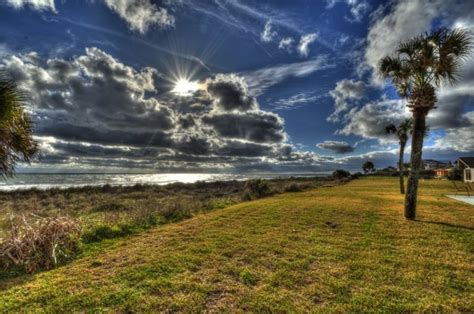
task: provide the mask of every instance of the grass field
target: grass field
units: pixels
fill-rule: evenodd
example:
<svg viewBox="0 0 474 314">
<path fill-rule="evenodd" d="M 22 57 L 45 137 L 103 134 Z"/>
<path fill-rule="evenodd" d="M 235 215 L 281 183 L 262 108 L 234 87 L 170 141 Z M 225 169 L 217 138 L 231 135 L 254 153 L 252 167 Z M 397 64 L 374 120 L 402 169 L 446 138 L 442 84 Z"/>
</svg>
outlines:
<svg viewBox="0 0 474 314">
<path fill-rule="evenodd" d="M 60 268 L 34 275 L 26 275 L 0 282 L 0 311 L 31 311 L 62 312 L 88 310 L 105 311 L 185 311 L 279 312 L 350 311 L 415 311 L 474 312 L 474 207 L 447 198 L 443 195 L 451 192 L 450 182 L 429 180 L 422 182 L 417 221 L 406 221 L 403 217 L 403 197 L 398 194 L 397 178 L 363 178 L 338 187 L 324 187 L 298 193 L 288 193 L 240 204 L 198 215 L 183 222 L 161 226 L 140 234 L 111 241 L 106 248 L 99 249 Z"/>
</svg>

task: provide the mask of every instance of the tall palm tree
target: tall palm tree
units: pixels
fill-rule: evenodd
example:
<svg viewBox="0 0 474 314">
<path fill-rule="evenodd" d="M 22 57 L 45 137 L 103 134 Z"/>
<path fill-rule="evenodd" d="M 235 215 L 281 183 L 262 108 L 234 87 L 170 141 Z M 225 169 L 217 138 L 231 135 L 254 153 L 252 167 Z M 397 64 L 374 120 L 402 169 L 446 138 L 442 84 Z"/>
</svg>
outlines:
<svg viewBox="0 0 474 314">
<path fill-rule="evenodd" d="M 409 107 L 412 112 L 413 120 L 413 132 L 411 150 L 411 167 L 407 184 L 407 192 L 405 198 L 405 218 L 410 219 L 416 219 L 416 207 L 419 172 L 421 167 L 423 142 L 426 126 L 426 115 L 434 108 L 437 101 L 436 90 L 443 82 L 454 84 L 458 78 L 461 61 L 467 59 L 472 49 L 472 38 L 469 32 L 463 29 L 450 30 L 443 28 L 432 32 L 419 36 L 405 42 L 400 43 L 394 55 L 385 57 L 380 61 L 379 70 L 383 77 L 391 79 L 401 97 L 407 98 Z"/>
<path fill-rule="evenodd" d="M 18 90 L 14 82 L 6 78 L 6 74 L 0 73 L 0 176 L 13 176 L 17 162 L 21 161 L 30 162 L 37 152 L 37 144 L 32 137 L 32 127 L 30 118 L 25 112 L 23 106 L 23 98 L 21 94 Z"/>
<path fill-rule="evenodd" d="M 399 161 L 398 163 L 399 167 L 400 189 L 400 193 L 403 194 L 405 193 L 404 180 L 404 171 L 403 167 L 405 146 L 408 140 L 409 135 L 412 134 L 413 124 L 413 119 L 407 119 L 401 122 L 397 128 L 394 124 L 389 124 L 386 128 L 386 132 L 390 134 L 394 134 L 398 137 L 399 141 L 400 148 L 399 155 Z"/>
</svg>

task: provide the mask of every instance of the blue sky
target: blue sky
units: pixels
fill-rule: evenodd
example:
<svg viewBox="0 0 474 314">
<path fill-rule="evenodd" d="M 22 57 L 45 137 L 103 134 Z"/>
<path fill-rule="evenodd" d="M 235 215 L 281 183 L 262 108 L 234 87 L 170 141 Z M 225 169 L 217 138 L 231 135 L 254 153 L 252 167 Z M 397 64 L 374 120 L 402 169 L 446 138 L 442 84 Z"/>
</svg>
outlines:
<svg viewBox="0 0 474 314">
<path fill-rule="evenodd" d="M 383 134 L 384 125 L 404 119 L 409 114 L 392 88 L 375 75 L 374 68 L 378 59 L 393 50 L 397 42 L 439 26 L 474 28 L 474 5 L 466 1 L 370 1 L 366 0 L 298 1 L 228 1 L 192 0 L 174 1 L 126 0 L 65 1 L 43 0 L 0 0 L 0 68 L 10 73 L 30 96 L 28 105 L 35 123 L 36 137 L 42 148 L 42 158 L 30 166 L 21 167 L 23 171 L 248 171 L 325 171 L 337 168 L 358 169 L 365 160 L 374 160 L 379 167 L 395 164 L 397 142 Z M 439 91 L 439 108 L 427 118 L 432 131 L 425 145 L 425 157 L 445 160 L 474 154 L 474 102 L 472 89 L 474 64 L 471 59 L 463 67 L 463 75 L 458 88 L 446 86 Z M 172 92 L 179 79 L 196 83 L 197 89 L 192 94 L 180 95 Z"/>
</svg>

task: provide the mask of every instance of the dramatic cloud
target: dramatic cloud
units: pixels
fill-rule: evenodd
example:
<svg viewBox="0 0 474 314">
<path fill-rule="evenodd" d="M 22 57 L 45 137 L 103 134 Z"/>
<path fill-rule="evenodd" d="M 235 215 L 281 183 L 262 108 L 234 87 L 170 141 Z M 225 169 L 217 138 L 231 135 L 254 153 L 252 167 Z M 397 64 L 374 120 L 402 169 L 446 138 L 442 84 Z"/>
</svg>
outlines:
<svg viewBox="0 0 474 314">
<path fill-rule="evenodd" d="M 446 135 L 436 139 L 435 141 L 434 148 L 444 150 L 448 150 L 448 149 L 460 152 L 466 152 L 470 153 L 474 152 L 474 111 L 464 114 L 463 117 L 467 121 L 466 126 L 458 128 L 450 128 L 446 130 Z"/>
<path fill-rule="evenodd" d="M 56 12 L 56 10 L 54 0 L 5 0 L 5 3 L 15 8 L 21 8 L 25 6 L 28 6 L 34 9 L 39 10 L 50 10 L 54 12 Z"/>
<path fill-rule="evenodd" d="M 294 41 L 294 39 L 290 37 L 285 37 L 284 39 L 283 37 L 279 43 L 278 48 L 282 50 L 284 50 L 290 53 L 292 52 L 292 48 Z"/>
<path fill-rule="evenodd" d="M 330 92 L 331 97 L 335 100 L 335 109 L 333 113 L 329 116 L 327 120 L 333 122 L 339 121 L 342 114 L 346 112 L 351 106 L 353 100 L 358 100 L 362 98 L 365 92 L 366 88 L 364 82 L 360 81 L 356 81 L 344 79 L 336 83 L 336 88 Z"/>
<path fill-rule="evenodd" d="M 206 82 L 208 94 L 215 100 L 215 106 L 219 109 L 225 111 L 230 111 L 234 110 L 241 111 L 256 109 L 256 103 L 255 98 L 249 95 L 247 84 L 242 78 L 235 75 L 218 75 L 213 79 L 211 79 Z"/>
<path fill-rule="evenodd" d="M 145 97 L 145 93 L 155 92 L 154 77 L 156 70 L 147 67 L 139 71 L 123 64 L 104 52 L 96 48 L 87 48 L 85 55 L 79 56 L 70 61 L 59 59 L 42 60 L 37 54 L 33 53 L 7 58 L 1 68 L 5 69 L 26 92 L 34 113 L 38 134 L 51 135 L 67 139 L 114 143 L 129 143 L 145 145 L 149 142 L 168 142 L 165 131 L 172 128 L 174 119 L 173 112 L 154 98 Z"/>
<path fill-rule="evenodd" d="M 346 125 L 336 133 L 346 135 L 357 135 L 364 138 L 375 139 L 382 141 L 389 141 L 390 139 L 386 133 L 385 128 L 388 124 L 393 123 L 397 124 L 408 117 L 409 113 L 406 108 L 405 103 L 401 100 L 383 100 L 375 102 L 371 102 L 359 108 L 353 108 L 346 114 L 344 120 L 347 121 Z"/>
<path fill-rule="evenodd" d="M 156 25 L 162 28 L 173 27 L 175 19 L 165 8 L 158 7 L 150 2 L 150 0 L 105 0 L 108 7 L 115 12 L 126 21 L 132 30 L 142 33 L 146 33 L 151 26 Z"/>
<path fill-rule="evenodd" d="M 330 150 L 337 154 L 343 154 L 352 152 L 356 149 L 348 143 L 343 141 L 326 141 L 317 144 L 315 145 L 319 148 Z"/>
<path fill-rule="evenodd" d="M 277 32 L 273 30 L 271 21 L 267 21 L 261 34 L 261 40 L 264 42 L 270 42 L 274 40 L 277 35 Z"/>
<path fill-rule="evenodd" d="M 7 57 L 0 66 L 0 70 L 7 71 L 28 97 L 28 104 L 34 121 L 36 138 L 40 141 L 43 156 L 42 165 L 53 164 L 60 166 L 149 168 L 184 169 L 205 169 L 214 164 L 213 169 L 236 167 L 242 163 L 263 164 L 267 158 L 281 159 L 291 153 L 291 148 L 287 143 L 287 135 L 284 129 L 284 121 L 276 114 L 261 110 L 255 98 L 250 95 L 245 79 L 233 74 L 219 74 L 205 81 L 206 89 L 189 97 L 163 96 L 160 100 L 156 80 L 160 75 L 156 69 L 147 67 L 137 70 L 125 64 L 98 48 L 87 48 L 85 54 L 76 56 L 69 60 L 55 58 L 44 59 L 36 53 L 31 53 Z"/>
<path fill-rule="evenodd" d="M 440 14 L 441 10 L 447 7 L 450 1 L 441 0 L 433 1 L 420 1 L 402 0 L 397 3 L 389 14 L 378 20 L 371 26 L 367 37 L 368 45 L 365 54 L 365 59 L 369 66 L 376 70 L 379 60 L 389 54 L 393 53 L 399 42 L 413 37 L 430 30 L 431 26 L 431 21 Z"/>
<path fill-rule="evenodd" d="M 310 33 L 312 34 L 307 34 L 302 36 L 299 43 L 298 47 L 298 51 L 301 56 L 306 57 L 308 56 L 309 52 L 310 52 L 309 47 L 317 38 L 317 35 L 314 33 Z"/>
<path fill-rule="evenodd" d="M 213 126 L 219 136 L 235 139 L 242 139 L 258 143 L 276 143 L 281 142 L 286 139 L 283 127 L 283 121 L 275 114 L 267 112 L 248 112 L 244 114 L 222 114 L 210 115 L 203 118 L 203 122 Z"/>
<path fill-rule="evenodd" d="M 282 64 L 253 71 L 239 74 L 245 78 L 249 86 L 250 93 L 254 96 L 259 96 L 267 89 L 284 81 L 289 78 L 298 77 L 304 77 L 318 71 L 334 67 L 334 65 L 329 62 L 326 57 L 322 56 L 308 61 L 286 64 Z"/>
</svg>

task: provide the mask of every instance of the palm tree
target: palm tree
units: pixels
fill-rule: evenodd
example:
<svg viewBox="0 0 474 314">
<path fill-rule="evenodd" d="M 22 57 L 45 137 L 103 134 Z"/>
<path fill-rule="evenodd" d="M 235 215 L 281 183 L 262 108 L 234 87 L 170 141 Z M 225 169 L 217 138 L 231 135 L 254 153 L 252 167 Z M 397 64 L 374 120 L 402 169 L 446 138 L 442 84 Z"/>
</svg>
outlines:
<svg viewBox="0 0 474 314">
<path fill-rule="evenodd" d="M 32 127 L 30 117 L 24 112 L 23 105 L 23 97 L 16 87 L 14 82 L 6 78 L 5 74 L 0 73 L 0 176 L 13 176 L 16 163 L 20 161 L 30 162 L 37 152 L 37 144 L 32 138 Z"/>
<path fill-rule="evenodd" d="M 434 109 L 437 101 L 436 90 L 443 82 L 454 84 L 458 78 L 459 70 L 461 61 L 467 59 L 472 49 L 472 39 L 470 34 L 467 30 L 461 29 L 450 30 L 443 28 L 432 32 L 419 36 L 405 42 L 400 43 L 394 55 L 385 57 L 380 61 L 379 68 L 380 72 L 385 79 L 390 77 L 400 96 L 408 100 L 408 106 L 412 112 L 413 120 L 413 132 L 411 150 L 411 167 L 407 184 L 407 192 L 405 198 L 405 218 L 410 219 L 416 219 L 416 207 L 419 172 L 422 160 L 423 139 L 426 127 L 426 117 L 430 110 Z"/>
<path fill-rule="evenodd" d="M 400 146 L 399 157 L 399 161 L 398 163 L 399 167 L 400 189 L 400 193 L 403 194 L 405 193 L 404 180 L 404 167 L 403 167 L 405 147 L 409 136 L 412 132 L 413 120 L 411 119 L 406 119 L 397 127 L 393 124 L 388 125 L 386 128 L 386 132 L 390 134 L 394 134 L 398 137 Z"/>
</svg>

